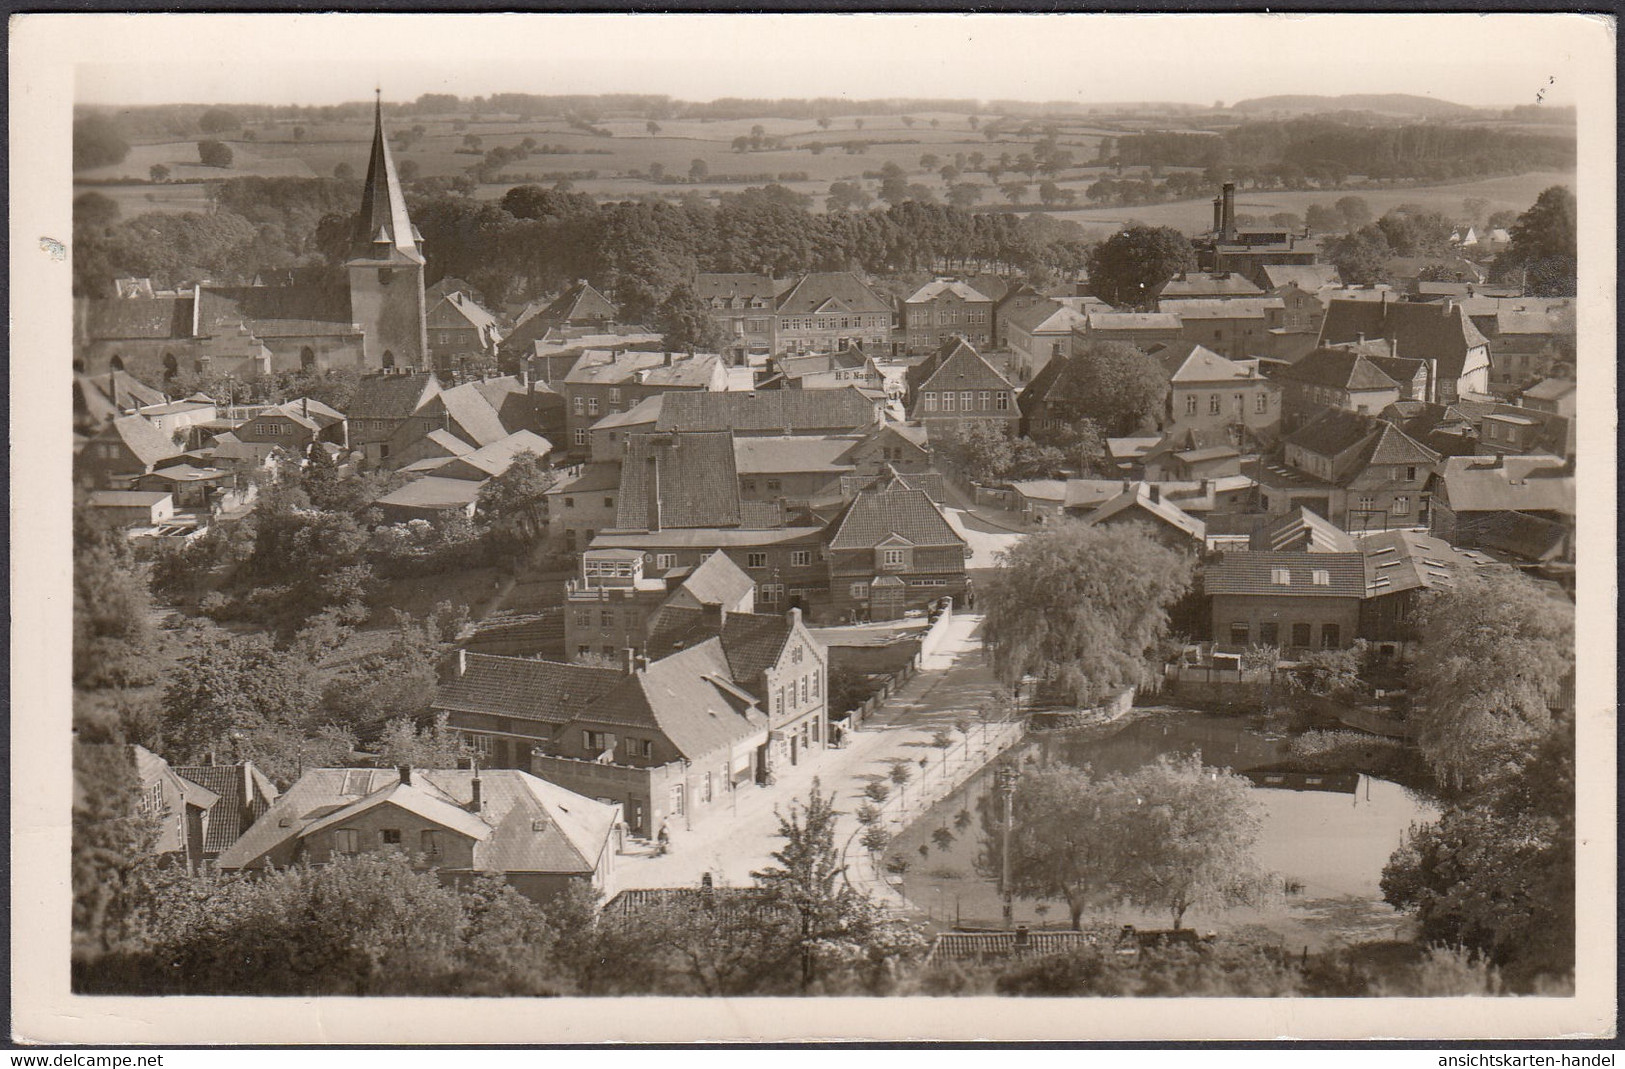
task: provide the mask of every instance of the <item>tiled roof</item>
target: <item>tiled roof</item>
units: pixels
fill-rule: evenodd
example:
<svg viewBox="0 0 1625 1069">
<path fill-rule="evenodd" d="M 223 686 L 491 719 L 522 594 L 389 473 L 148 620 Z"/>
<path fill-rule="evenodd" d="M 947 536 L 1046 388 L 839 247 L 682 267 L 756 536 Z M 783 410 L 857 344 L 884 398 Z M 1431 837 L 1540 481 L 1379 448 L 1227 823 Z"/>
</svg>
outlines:
<svg viewBox="0 0 1625 1069">
<path fill-rule="evenodd" d="M 215 793 L 220 799 L 210 813 L 203 849 L 208 853 L 218 853 L 225 850 L 257 820 L 278 797 L 277 789 L 251 762 L 236 765 L 184 766 L 174 768 L 177 774 Z"/>
<path fill-rule="evenodd" d="M 1290 513 L 1254 531 L 1251 540 L 1251 549 L 1263 551 L 1294 551 L 1347 553 L 1357 551 L 1353 538 L 1330 522 L 1306 507 L 1299 507 Z"/>
<path fill-rule="evenodd" d="M 1056 300 L 1036 294 L 1024 295 L 1010 301 L 999 310 L 999 317 L 1002 325 L 1015 327 L 1029 334 L 1039 325 L 1053 316 L 1064 307 Z"/>
<path fill-rule="evenodd" d="M 1403 464 L 1432 465 L 1439 460 L 1438 454 L 1410 437 L 1388 421 L 1356 413 L 1332 409 L 1325 412 L 1287 437 L 1284 441 L 1323 457 L 1336 457 L 1358 447 L 1363 448 L 1362 464 Z"/>
<path fill-rule="evenodd" d="M 965 545 L 964 540 L 947 521 L 939 508 L 923 490 L 873 490 L 861 492 L 830 525 L 828 539 L 832 550 L 871 548 L 896 534 L 917 546 Z"/>
<path fill-rule="evenodd" d="M 1359 353 L 1333 348 L 1317 348 L 1293 363 L 1278 370 L 1275 377 L 1312 385 L 1338 388 L 1353 391 L 1397 389 L 1399 385 L 1369 358 Z"/>
<path fill-rule="evenodd" d="M 445 457 L 437 457 L 431 459 L 447 459 L 451 457 L 459 457 L 468 455 L 476 451 L 476 447 L 466 442 L 451 431 L 443 429 L 437 429 L 426 434 L 424 440 L 432 443 L 445 453 Z"/>
<path fill-rule="evenodd" d="M 1204 274 L 1177 276 L 1168 280 L 1154 291 L 1154 295 L 1161 300 L 1186 298 L 1262 296 L 1264 291 L 1240 274 L 1227 272 L 1221 275 Z"/>
<path fill-rule="evenodd" d="M 623 412 L 610 413 L 591 425 L 591 431 L 611 430 L 624 426 L 656 425 L 661 414 L 667 394 L 656 394 L 639 401 Z"/>
<path fill-rule="evenodd" d="M 918 393 L 923 390 L 932 391 L 974 389 L 1013 390 L 1012 384 L 967 342 L 958 338 L 951 338 L 925 360 L 908 368 L 906 374 L 911 401 L 918 404 Z"/>
<path fill-rule="evenodd" d="M 692 356 L 686 353 L 588 350 L 581 355 L 563 381 L 568 385 L 602 384 L 609 385 L 636 382 L 643 385 L 664 387 L 670 389 L 705 389 L 714 386 L 722 370 L 721 356 L 714 353 L 699 353 Z"/>
<path fill-rule="evenodd" d="M 1146 313 L 1098 312 L 1091 311 L 1086 318 L 1085 329 L 1092 331 L 1131 331 L 1135 330 L 1156 331 L 1178 331 L 1183 327 L 1180 314 L 1169 312 Z"/>
<path fill-rule="evenodd" d="M 457 457 L 440 470 L 445 477 L 481 480 L 505 474 L 519 454 L 528 452 L 545 459 L 552 446 L 544 439 L 528 431 L 517 431 L 489 445 Z"/>
<path fill-rule="evenodd" d="M 622 466 L 615 527 L 623 529 L 730 527 L 741 523 L 741 508 L 733 442 L 730 433 L 714 431 L 661 434 L 633 434 L 628 436 Z M 658 490 L 651 486 L 651 471 L 658 480 Z M 651 511 L 655 504 L 658 500 L 658 523 Z"/>
<path fill-rule="evenodd" d="M 1479 457 L 1450 457 L 1445 460 L 1441 473 L 1450 509 L 1456 512 L 1556 512 L 1571 516 L 1575 514 L 1576 486 L 1574 475 L 1564 472 L 1564 462 L 1555 456 L 1533 456 Z"/>
<path fill-rule="evenodd" d="M 656 730 L 669 739 L 681 754 L 691 760 L 759 734 L 766 726 L 766 716 L 754 706 L 752 698 L 733 683 L 719 640 L 711 639 L 651 663 L 632 674 L 622 676 L 618 684 L 579 712 L 574 721 L 601 723 Z"/>
<path fill-rule="evenodd" d="M 507 437 L 509 433 L 495 409 L 476 383 L 470 382 L 443 391 L 424 408 L 431 414 L 442 408 L 459 430 L 461 437 L 479 447 L 489 446 Z"/>
<path fill-rule="evenodd" d="M 441 326 L 452 324 L 465 324 L 478 330 L 483 344 L 494 340 L 499 328 L 495 317 L 466 294 L 458 292 L 445 295 L 431 306 L 426 316 L 432 325 Z"/>
<path fill-rule="evenodd" d="M 1313 292 L 1329 286 L 1341 286 L 1341 280 L 1337 267 L 1331 264 L 1316 264 L 1312 265 L 1264 265 L 1261 270 L 1271 290 L 1279 289 L 1289 285 L 1295 285 L 1301 289 Z"/>
<path fill-rule="evenodd" d="M 84 336 L 90 340 L 102 340 L 190 338 L 192 334 L 193 298 L 189 295 L 180 297 L 81 298 L 77 303 L 82 316 Z"/>
<path fill-rule="evenodd" d="M 771 361 L 786 377 L 791 379 L 838 370 L 867 370 L 872 360 L 860 348 L 854 347 L 831 353 L 776 357 Z"/>
<path fill-rule="evenodd" d="M 924 303 L 935 299 L 945 292 L 951 293 L 961 300 L 968 302 L 990 302 L 991 298 L 969 284 L 957 280 L 937 279 L 922 286 L 906 299 L 905 304 Z"/>
<path fill-rule="evenodd" d="M 115 370 L 99 375 L 75 375 L 75 387 L 85 395 L 87 406 L 92 396 L 102 402 L 108 418 L 114 418 L 126 409 L 162 404 L 166 398 L 161 392 L 143 383 L 125 371 Z"/>
<path fill-rule="evenodd" d="M 242 325 L 259 338 L 360 334 L 351 313 L 349 289 L 310 285 L 281 286 L 203 287 L 200 292 L 201 301 L 198 312 L 198 332 L 201 337 L 235 333 Z"/>
<path fill-rule="evenodd" d="M 760 674 L 777 663 L 793 630 L 790 620 L 785 615 L 752 613 L 727 613 L 720 636 L 722 649 L 729 666 L 731 678 L 738 684 L 748 689 Z"/>
<path fill-rule="evenodd" d="M 789 526 L 769 529 L 737 528 L 719 528 L 663 529 L 659 531 L 629 530 L 600 531 L 592 541 L 591 548 L 634 548 L 652 551 L 670 548 L 739 548 L 761 546 L 816 545 L 825 529 L 821 526 Z"/>
<path fill-rule="evenodd" d="M 1202 299 L 1184 299 L 1173 302 L 1163 311 L 1171 311 L 1178 315 L 1182 323 L 1195 319 L 1266 318 L 1269 312 L 1285 309 L 1281 298 L 1259 297 L 1254 298 Z"/>
<path fill-rule="evenodd" d="M 947 499 L 943 474 L 934 471 L 905 473 L 887 471 L 877 474 L 845 474 L 840 477 L 840 490 L 843 500 L 854 497 L 860 492 L 872 489 L 891 489 L 922 490 L 934 502 L 941 504 Z"/>
<path fill-rule="evenodd" d="M 1472 538 L 1477 545 L 1506 552 L 1528 561 L 1548 561 L 1560 556 L 1574 534 L 1568 525 L 1517 512 L 1504 511 L 1477 514 L 1472 525 Z"/>
<path fill-rule="evenodd" d="M 739 475 L 786 473 L 811 473 L 826 472 L 832 475 L 853 470 L 854 465 L 841 462 L 841 458 L 851 451 L 855 441 L 852 437 L 824 436 L 754 436 L 734 439 L 735 465 Z"/>
<path fill-rule="evenodd" d="M 1017 942 L 1020 937 L 1017 932 L 942 932 L 937 935 L 930 953 L 931 959 L 957 961 L 987 958 L 1027 958 L 1054 955 L 1094 945 L 1095 941 L 1091 933 L 1067 931 L 1037 931 L 1028 933 L 1024 945 Z"/>
<path fill-rule="evenodd" d="M 1194 342 L 1184 340 L 1164 344 L 1150 352 L 1161 363 L 1172 383 L 1209 382 L 1226 382 L 1231 380 L 1257 378 L 1256 362 L 1242 362 L 1231 360 Z"/>
<path fill-rule="evenodd" d="M 380 805 L 398 806 L 474 841 L 473 870 L 496 873 L 532 872 L 583 875 L 590 873 L 610 843 L 620 807 L 597 802 L 521 771 L 509 769 L 453 770 L 412 769 L 410 785 L 401 783 L 399 772 L 392 769 L 314 769 L 304 774 L 218 861 L 221 868 L 230 870 L 252 864 L 279 845 Z M 482 805 L 478 814 L 471 811 L 474 777 L 480 778 Z"/>
<path fill-rule="evenodd" d="M 1456 575 L 1463 571 L 1493 563 L 1489 556 L 1469 550 L 1458 550 L 1442 539 L 1409 531 L 1388 531 L 1359 538 L 1358 549 L 1365 557 L 1366 596 L 1375 597 L 1412 589 L 1435 589 L 1449 586 Z"/>
<path fill-rule="evenodd" d="M 644 646 L 650 659 L 659 659 L 718 636 L 719 621 L 717 614 L 700 607 L 676 605 L 665 603 L 658 607 L 648 620 Z"/>
<path fill-rule="evenodd" d="M 179 455 L 183 452 L 171 438 L 144 417 L 137 415 L 130 415 L 114 419 L 107 430 L 101 433 L 118 438 L 146 467 Z"/>
<path fill-rule="evenodd" d="M 789 434 L 867 430 L 878 422 L 877 403 L 855 387 L 816 390 L 781 390 L 750 392 L 682 392 L 665 395 L 655 427 L 662 431 L 715 431 L 732 430 L 747 434 L 762 433 Z"/>
<path fill-rule="evenodd" d="M 1204 591 L 1210 595 L 1242 594 L 1299 597 L 1363 597 L 1366 589 L 1364 556 L 1359 552 L 1335 553 L 1246 551 L 1226 553 L 1206 566 L 1203 579 Z M 1289 581 L 1283 584 L 1275 581 L 1277 570 L 1285 570 Z M 1326 583 L 1314 582 L 1316 572 L 1325 574 Z"/>
<path fill-rule="evenodd" d="M 436 710 L 478 712 L 555 724 L 569 720 L 581 709 L 619 683 L 625 676 L 619 669 L 472 653 L 465 653 L 466 667 L 462 674 L 441 684 L 432 703 Z"/>
<path fill-rule="evenodd" d="M 614 321 L 619 315 L 619 309 L 587 281 L 582 280 L 576 283 L 538 313 L 538 317 L 551 323 L 598 320 Z"/>
<path fill-rule="evenodd" d="M 831 305 L 856 313 L 891 313 L 891 305 L 852 272 L 817 272 L 803 275 L 775 301 L 778 314 L 801 315 L 812 314 Z"/>
<path fill-rule="evenodd" d="M 431 372 L 416 373 L 382 373 L 363 376 L 358 384 L 349 407 L 349 417 L 353 420 L 400 420 L 409 417 L 429 398 L 439 391 L 439 382 Z"/>
<path fill-rule="evenodd" d="M 678 587 L 702 605 L 733 605 L 754 588 L 755 581 L 724 553 L 719 550 L 708 555 L 691 571 Z"/>
<path fill-rule="evenodd" d="M 1320 345 L 1357 341 L 1360 336 L 1385 338 L 1393 341 L 1400 357 L 1436 360 L 1440 381 L 1461 377 L 1468 349 L 1487 344 L 1486 339 L 1460 307 L 1448 304 L 1390 301 L 1384 302 L 1332 300 L 1321 327 Z"/>
<path fill-rule="evenodd" d="M 1020 393 L 1017 399 L 1019 409 L 1025 414 L 1030 415 L 1034 408 L 1043 402 L 1070 362 L 1072 357 L 1064 353 L 1052 356 Z"/>
<path fill-rule="evenodd" d="M 694 290 L 700 299 L 709 301 L 715 298 L 729 298 L 733 297 L 756 298 L 771 302 L 782 285 L 767 275 L 748 273 L 700 273 L 696 277 Z"/>
<path fill-rule="evenodd" d="M 620 484 L 621 465 L 619 461 L 589 463 L 582 465 L 579 474 L 573 478 L 562 481 L 545 492 L 548 497 L 571 493 L 586 493 L 605 490 L 617 489 Z"/>
<path fill-rule="evenodd" d="M 1205 538 L 1205 527 L 1203 521 L 1190 515 L 1161 495 L 1154 499 L 1147 484 L 1138 482 L 1132 489 L 1123 492 L 1102 504 L 1085 518 L 1086 524 L 1095 525 L 1114 520 L 1133 518 L 1135 513 L 1143 513 L 1181 531 L 1199 542 Z"/>
<path fill-rule="evenodd" d="M 279 411 L 304 419 L 312 420 L 319 426 L 324 428 L 345 420 L 344 414 L 318 400 L 307 398 L 296 398 L 267 411 Z"/>
</svg>

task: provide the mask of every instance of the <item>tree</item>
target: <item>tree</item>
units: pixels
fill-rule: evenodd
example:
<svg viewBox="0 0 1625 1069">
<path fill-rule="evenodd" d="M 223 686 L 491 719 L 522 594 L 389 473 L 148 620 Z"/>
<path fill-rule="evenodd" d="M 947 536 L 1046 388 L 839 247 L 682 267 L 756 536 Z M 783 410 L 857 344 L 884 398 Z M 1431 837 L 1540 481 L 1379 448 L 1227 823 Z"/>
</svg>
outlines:
<svg viewBox="0 0 1625 1069">
<path fill-rule="evenodd" d="M 1322 234 L 1341 231 L 1345 224 L 1343 215 L 1333 207 L 1316 202 L 1306 209 L 1305 222 L 1311 233 Z"/>
<path fill-rule="evenodd" d="M 116 122 L 110 117 L 101 113 L 92 113 L 74 121 L 72 128 L 72 169 L 76 171 L 113 165 L 123 161 L 128 154 L 130 146 L 123 136 Z"/>
<path fill-rule="evenodd" d="M 829 797 L 823 795 L 816 777 L 804 806 L 792 806 L 788 814 L 779 814 L 779 833 L 785 844 L 771 855 L 776 864 L 752 873 L 771 905 L 790 911 L 796 922 L 793 943 L 800 957 L 800 987 L 803 994 L 812 991 L 817 981 L 836 972 L 855 970 L 871 978 L 894 960 L 922 945 L 919 931 L 911 924 L 890 919 L 867 898 L 858 894 L 845 879 L 834 837 L 837 818 Z"/>
<path fill-rule="evenodd" d="M 1181 926 L 1185 913 L 1194 907 L 1256 904 L 1262 897 L 1265 880 L 1253 854 L 1262 824 L 1261 807 L 1247 778 L 1204 767 L 1198 755 L 1176 758 L 1166 755 L 1121 780 L 1122 788 L 1133 793 L 1133 806 L 1125 805 L 1123 832 L 1130 856 L 1128 878 L 1122 889 L 1124 899 L 1143 908 L 1167 908 L 1175 930 Z"/>
<path fill-rule="evenodd" d="M 507 470 L 489 480 L 481 487 L 476 507 L 478 517 L 498 531 L 510 533 L 522 542 L 532 542 L 546 531 L 545 494 L 557 481 L 557 477 L 542 457 L 526 449 L 515 455 Z"/>
<path fill-rule="evenodd" d="M 128 540 L 87 505 L 79 504 L 74 509 L 73 628 L 73 680 L 76 687 L 92 688 L 142 686 L 153 681 L 157 638 L 151 619 L 152 602 L 145 576 L 131 553 Z"/>
<path fill-rule="evenodd" d="M 306 136 L 306 128 L 302 126 L 297 125 L 292 128 L 291 135 L 296 142 L 303 141 Z"/>
<path fill-rule="evenodd" d="M 217 140 L 204 140 L 197 143 L 199 158 L 202 165 L 220 168 L 229 168 L 233 160 L 233 153 L 229 146 Z"/>
<path fill-rule="evenodd" d="M 821 129 L 828 130 L 831 125 L 831 119 L 827 116 L 819 116 L 816 121 L 817 126 Z"/>
<path fill-rule="evenodd" d="M 1511 265 L 1527 273 L 1528 289 L 1536 296 L 1574 296 L 1577 290 L 1577 208 L 1575 195 L 1566 186 L 1553 186 L 1542 192 L 1530 209 L 1520 215 L 1510 230 L 1512 243 L 1504 255 L 1506 262 L 1497 271 L 1504 276 Z"/>
<path fill-rule="evenodd" d="M 348 162 L 342 161 L 334 166 L 334 177 L 341 181 L 348 181 L 354 178 L 354 169 Z"/>
<path fill-rule="evenodd" d="M 1000 186 L 1001 191 L 1012 205 L 1021 203 L 1027 197 L 1030 186 L 1024 182 L 1016 182 L 1006 183 Z"/>
<path fill-rule="evenodd" d="M 458 767 L 468 748 L 462 741 L 460 733 L 449 727 L 449 714 L 441 713 L 430 723 L 420 727 L 409 717 L 399 717 L 390 721 L 376 746 L 378 764 L 385 767 L 407 766 L 434 769 L 448 769 Z"/>
<path fill-rule="evenodd" d="M 1183 595 L 1191 581 L 1193 563 L 1189 555 L 1165 547 L 1138 525 L 1098 527 L 1069 522 L 1031 535 L 1001 556 L 998 572 L 981 598 L 986 607 L 985 627 L 998 677 L 1009 687 L 1034 674 L 1070 694 L 1079 705 L 1092 705 L 1123 687 L 1143 684 L 1150 676 L 1146 659 L 1168 632 L 1168 609 Z"/>
<path fill-rule="evenodd" d="M 696 158 L 691 161 L 689 172 L 690 177 L 695 180 L 704 180 L 709 174 L 709 167 L 705 160 L 700 158 Z"/>
<path fill-rule="evenodd" d="M 912 778 L 912 767 L 908 759 L 898 758 L 890 762 L 888 777 L 892 783 L 898 787 L 903 804 L 906 808 L 906 786 Z"/>
<path fill-rule="evenodd" d="M 152 182 L 156 184 L 160 184 L 166 182 L 170 176 L 170 169 L 166 166 L 162 164 L 154 164 L 149 169 L 149 176 Z"/>
<path fill-rule="evenodd" d="M 992 421 L 975 420 L 961 422 L 946 436 L 941 447 L 944 453 L 972 482 L 993 483 L 1006 477 L 1015 458 L 1014 447 L 1007 433 Z"/>
<path fill-rule="evenodd" d="M 1091 422 L 1108 437 L 1132 434 L 1160 411 L 1168 390 L 1166 372 L 1156 360 L 1126 342 L 1089 342 L 1082 350 L 1070 357 L 1046 396 L 1046 416 L 1074 426 L 1078 435 L 1088 435 L 1082 424 Z"/>
<path fill-rule="evenodd" d="M 651 120 L 646 123 L 646 133 L 650 136 L 658 135 L 662 129 L 659 123 Z"/>
<path fill-rule="evenodd" d="M 1411 676 L 1414 688 L 1411 719 L 1420 749 L 1441 780 L 1462 786 L 1492 779 L 1551 724 L 1551 710 L 1575 667 L 1573 607 L 1543 592 L 1533 581 L 1510 569 L 1476 570 L 1458 577 L 1449 589 L 1429 593 L 1423 600 L 1414 623 L 1421 644 Z"/>
<path fill-rule="evenodd" d="M 724 341 L 721 331 L 704 302 L 685 284 L 674 289 L 658 308 L 654 324 L 663 336 L 662 345 L 667 352 L 714 352 L 720 349 Z"/>
<path fill-rule="evenodd" d="M 73 743 L 73 800 L 71 820 L 72 930 L 75 953 L 97 955 L 112 951 L 131 939 L 141 876 L 158 836 L 157 812 L 143 813 L 137 806 L 141 791 L 132 748 L 119 738 L 94 743 L 78 736 Z"/>
<path fill-rule="evenodd" d="M 829 188 L 829 195 L 826 199 L 826 209 L 831 212 L 837 212 L 867 208 L 872 202 L 872 197 L 856 182 L 838 181 L 831 184 Z"/>
<path fill-rule="evenodd" d="M 203 133 L 212 135 L 243 127 L 242 121 L 236 113 L 224 108 L 214 107 L 203 112 L 198 121 L 199 130 Z"/>
<path fill-rule="evenodd" d="M 955 182 L 948 188 L 948 202 L 957 208 L 969 208 L 980 202 L 984 187 L 977 183 L 971 182 Z"/>
<path fill-rule="evenodd" d="M 1150 307 L 1155 289 L 1177 273 L 1195 266 L 1190 241 L 1173 228 L 1132 225 L 1121 230 L 1094 248 L 1089 257 L 1089 276 L 1091 288 L 1095 295 L 1111 304 Z"/>
<path fill-rule="evenodd" d="M 1354 230 L 1369 224 L 1373 217 L 1372 211 L 1364 198 L 1352 194 L 1338 199 L 1335 203 L 1336 210 L 1341 214 L 1348 229 Z"/>
<path fill-rule="evenodd" d="M 1386 280 L 1388 260 L 1395 254 L 1381 230 L 1374 226 L 1367 226 L 1328 241 L 1325 247 L 1326 258 L 1336 266 L 1344 283 L 1350 285 L 1368 285 Z"/>
</svg>

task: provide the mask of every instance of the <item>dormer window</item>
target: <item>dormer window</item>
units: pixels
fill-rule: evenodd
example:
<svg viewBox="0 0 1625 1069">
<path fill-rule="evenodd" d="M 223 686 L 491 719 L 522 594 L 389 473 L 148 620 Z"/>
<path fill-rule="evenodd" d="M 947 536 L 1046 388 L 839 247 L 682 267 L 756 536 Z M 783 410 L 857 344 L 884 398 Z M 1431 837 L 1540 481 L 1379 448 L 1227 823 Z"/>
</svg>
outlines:
<svg viewBox="0 0 1625 1069">
<path fill-rule="evenodd" d="M 1329 586 L 1329 571 L 1322 569 L 1316 569 L 1312 571 L 1312 584 L 1318 586 Z"/>
<path fill-rule="evenodd" d="M 1284 586 L 1290 585 L 1291 579 L 1289 568 L 1273 568 L 1271 573 L 1272 577 L 1272 584 Z"/>
</svg>

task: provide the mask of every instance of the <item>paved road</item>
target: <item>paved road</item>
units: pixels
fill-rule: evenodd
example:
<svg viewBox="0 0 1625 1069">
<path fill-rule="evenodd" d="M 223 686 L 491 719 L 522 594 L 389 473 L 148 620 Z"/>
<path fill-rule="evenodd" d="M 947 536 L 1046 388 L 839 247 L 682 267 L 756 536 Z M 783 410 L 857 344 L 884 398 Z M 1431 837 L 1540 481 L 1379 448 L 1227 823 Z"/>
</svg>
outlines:
<svg viewBox="0 0 1625 1069">
<path fill-rule="evenodd" d="M 930 744 L 937 730 L 949 730 L 961 712 L 973 716 L 997 685 L 980 647 L 981 616 L 961 613 L 952 620 L 940 651 L 859 731 L 848 733 L 845 747 L 819 752 L 812 759 L 780 775 L 772 788 L 745 787 L 690 829 L 672 828 L 671 851 L 665 857 L 637 856 L 618 858 L 617 884 L 626 888 L 692 886 L 708 871 L 721 886 L 748 885 L 751 872 L 771 863 L 770 853 L 781 845 L 775 811 L 805 797 L 816 775 L 825 794 L 834 790 L 839 818 L 836 842 L 841 845 L 858 825 L 853 813 L 863 801 L 862 792 L 869 782 L 886 776 L 893 757 L 929 757 L 927 779 L 941 776 L 942 753 Z"/>
</svg>

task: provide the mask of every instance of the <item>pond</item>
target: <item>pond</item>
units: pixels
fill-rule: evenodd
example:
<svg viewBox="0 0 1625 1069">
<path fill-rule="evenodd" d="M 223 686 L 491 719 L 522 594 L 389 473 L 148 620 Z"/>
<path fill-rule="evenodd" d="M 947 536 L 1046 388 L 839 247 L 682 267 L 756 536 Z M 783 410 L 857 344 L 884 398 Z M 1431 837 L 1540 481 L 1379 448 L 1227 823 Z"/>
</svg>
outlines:
<svg viewBox="0 0 1625 1069">
<path fill-rule="evenodd" d="M 1399 937 L 1407 933 L 1405 918 L 1382 902 L 1379 884 L 1382 868 L 1411 824 L 1435 819 L 1438 810 L 1430 801 L 1395 783 L 1362 775 L 1353 779 L 1353 792 L 1254 787 L 1262 805 L 1263 825 L 1256 852 L 1261 867 L 1277 875 L 1278 890 L 1262 906 L 1190 912 L 1184 922 L 1188 927 L 1249 936 L 1290 947 L 1318 949 L 1341 942 Z M 1122 725 L 1032 736 L 1010 755 L 1027 767 L 1058 763 L 1088 766 L 1100 773 L 1131 772 L 1165 754 L 1199 754 L 1206 764 L 1241 772 L 1277 764 L 1288 758 L 1290 739 L 1268 731 L 1261 717 L 1222 716 L 1183 710 L 1135 710 L 1134 719 Z M 986 849 L 981 816 L 983 802 L 992 791 L 994 770 L 990 765 L 900 834 L 888 856 L 904 856 L 910 864 L 901 884 L 904 895 L 939 922 L 995 927 L 1002 922 L 996 881 L 978 873 L 978 859 Z M 1064 903 L 1015 900 L 1014 922 L 1063 927 L 1068 919 Z M 1091 920 L 1166 928 L 1168 915 L 1123 909 Z M 955 835 L 951 843 L 932 837 L 944 827 Z"/>
</svg>

